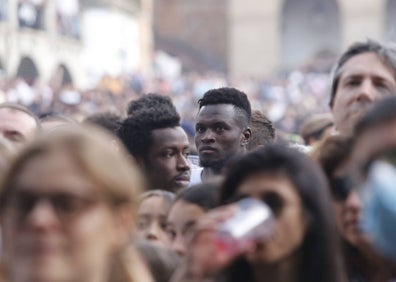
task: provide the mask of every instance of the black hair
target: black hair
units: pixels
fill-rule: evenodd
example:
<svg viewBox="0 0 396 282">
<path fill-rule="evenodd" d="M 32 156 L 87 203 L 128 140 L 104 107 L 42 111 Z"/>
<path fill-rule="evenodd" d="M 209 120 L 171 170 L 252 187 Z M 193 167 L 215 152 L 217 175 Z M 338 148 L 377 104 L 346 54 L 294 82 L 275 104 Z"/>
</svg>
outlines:
<svg viewBox="0 0 396 282">
<path fill-rule="evenodd" d="M 93 114 L 87 117 L 83 122 L 93 124 L 102 128 L 114 134 L 117 134 L 117 132 L 120 126 L 122 120 L 120 115 L 110 112 L 101 112 L 103 113 L 99 113 Z"/>
<path fill-rule="evenodd" d="M 371 109 L 359 120 L 354 129 L 354 136 L 362 135 L 361 134 L 368 129 L 376 126 L 385 122 L 396 118 L 396 96 L 391 96 L 383 99 L 375 103 Z"/>
<path fill-rule="evenodd" d="M 250 124 L 251 114 L 251 106 L 247 96 L 245 93 L 235 88 L 227 87 L 221 87 L 223 88 L 212 89 L 206 92 L 203 96 L 198 102 L 200 110 L 204 106 L 210 105 L 223 104 L 230 104 L 234 106 L 239 111 L 235 111 L 242 115 L 246 120 L 246 125 Z"/>
<path fill-rule="evenodd" d="M 255 149 L 260 146 L 274 143 L 275 139 L 275 129 L 272 122 L 260 111 L 253 111 L 251 118 L 250 126 L 252 131 L 252 136 L 250 141 L 247 146 L 247 149 L 250 151 Z"/>
<path fill-rule="evenodd" d="M 185 201 L 189 203 L 197 205 L 206 211 L 208 211 L 218 206 L 218 198 L 220 186 L 218 182 L 211 181 L 209 182 L 200 183 L 184 189 L 179 192 L 176 196 L 175 202 L 179 200 Z"/>
<path fill-rule="evenodd" d="M 339 277 L 343 275 L 337 233 L 331 205 L 330 197 L 325 178 L 317 165 L 306 155 L 286 146 L 277 144 L 270 144 L 256 151 L 251 152 L 231 164 L 226 173 L 225 180 L 220 191 L 220 203 L 225 204 L 235 201 L 236 193 L 240 186 L 248 177 L 257 173 L 263 173 L 283 177 L 289 180 L 299 196 L 304 210 L 308 218 L 308 228 L 301 246 L 300 245 L 301 258 L 298 277 L 295 281 L 314 281 L 331 282 L 344 281 Z M 240 259 L 233 263 L 225 273 L 231 277 L 228 281 L 253 281 L 251 266 L 246 260 Z"/>
<path fill-rule="evenodd" d="M 126 119 L 122 122 L 118 132 L 118 136 L 121 140 L 131 155 L 132 155 L 136 158 L 144 159 L 145 161 L 153 142 L 152 137 L 152 131 L 156 129 L 170 128 L 180 126 L 180 117 L 170 98 L 156 94 L 148 94 L 136 100 L 131 102 L 128 107 L 128 112 L 130 109 L 130 113 Z"/>
</svg>

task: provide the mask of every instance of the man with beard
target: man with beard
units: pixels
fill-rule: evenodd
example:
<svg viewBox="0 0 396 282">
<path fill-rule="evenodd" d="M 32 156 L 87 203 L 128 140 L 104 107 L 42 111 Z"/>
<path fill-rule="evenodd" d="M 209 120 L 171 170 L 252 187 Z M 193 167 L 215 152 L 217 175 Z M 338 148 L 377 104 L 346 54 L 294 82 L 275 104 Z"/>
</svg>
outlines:
<svg viewBox="0 0 396 282">
<path fill-rule="evenodd" d="M 335 125 L 338 132 L 348 135 L 352 133 L 353 128 L 359 118 L 366 113 L 368 109 L 375 101 L 396 93 L 396 50 L 394 47 L 386 46 L 374 41 L 370 40 L 366 42 L 359 42 L 354 44 L 341 56 L 336 65 L 334 70 L 331 91 L 330 105 L 335 121 Z"/>
<path fill-rule="evenodd" d="M 193 184 L 204 181 L 213 176 L 221 175 L 224 167 L 231 158 L 239 154 L 246 152 L 246 148 L 251 138 L 251 130 L 249 126 L 251 115 L 251 106 L 246 94 L 234 88 L 222 87 L 224 88 L 213 89 L 208 91 L 204 94 L 203 98 L 198 101 L 199 107 L 199 111 L 196 120 L 196 124 L 195 143 L 198 151 L 200 166 L 204 168 L 201 170 L 194 170 L 192 175 L 191 184 Z"/>
<path fill-rule="evenodd" d="M 159 189 L 174 192 L 184 188 L 188 187 L 190 179 L 190 165 L 188 160 L 189 146 L 187 135 L 180 125 L 180 117 L 175 108 L 170 98 L 156 94 L 147 94 L 137 100 L 132 101 L 128 107 L 128 116 L 122 123 L 118 131 L 118 135 L 131 155 L 135 158 L 145 174 L 149 190 Z"/>
</svg>

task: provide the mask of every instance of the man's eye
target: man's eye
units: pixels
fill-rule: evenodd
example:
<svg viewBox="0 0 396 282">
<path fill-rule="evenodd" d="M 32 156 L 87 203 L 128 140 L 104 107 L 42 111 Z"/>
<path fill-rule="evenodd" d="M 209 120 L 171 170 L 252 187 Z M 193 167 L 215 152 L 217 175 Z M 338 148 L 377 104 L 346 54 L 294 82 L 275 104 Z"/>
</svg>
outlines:
<svg viewBox="0 0 396 282">
<path fill-rule="evenodd" d="M 172 158 L 174 156 L 174 152 L 172 151 L 168 151 L 164 152 L 163 156 L 166 158 Z"/>
<path fill-rule="evenodd" d="M 218 126 L 215 128 L 216 132 L 221 132 L 225 130 L 226 129 L 222 126 Z"/>
<path fill-rule="evenodd" d="M 176 236 L 176 232 L 174 230 L 168 229 L 166 231 L 170 240 L 173 241 L 175 240 Z"/>
<path fill-rule="evenodd" d="M 358 86 L 360 83 L 360 81 L 356 80 L 350 80 L 346 82 L 346 85 L 349 86 Z"/>
<path fill-rule="evenodd" d="M 197 133 L 203 133 L 205 130 L 205 128 L 201 127 L 197 127 L 196 130 Z"/>
</svg>

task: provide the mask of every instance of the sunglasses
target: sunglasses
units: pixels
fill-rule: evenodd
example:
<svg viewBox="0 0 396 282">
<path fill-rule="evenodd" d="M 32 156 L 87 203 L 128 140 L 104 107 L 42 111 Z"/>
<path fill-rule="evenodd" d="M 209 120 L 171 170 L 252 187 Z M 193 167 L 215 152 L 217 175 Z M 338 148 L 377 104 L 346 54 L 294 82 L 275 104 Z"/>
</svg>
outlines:
<svg viewBox="0 0 396 282">
<path fill-rule="evenodd" d="M 333 197 L 336 201 L 345 201 L 348 197 L 353 188 L 352 181 L 349 176 L 343 176 L 341 177 L 333 177 L 329 180 L 330 190 Z"/>
<path fill-rule="evenodd" d="M 11 208 L 17 216 L 19 220 L 24 220 L 28 214 L 30 214 L 40 202 L 46 202 L 50 204 L 53 210 L 61 221 L 69 221 L 71 220 L 89 208 L 98 203 L 97 199 L 91 198 L 85 198 L 73 195 L 63 193 L 55 195 L 40 195 L 35 193 L 23 192 L 17 192 L 12 194 L 6 204 L 7 208 Z"/>
</svg>

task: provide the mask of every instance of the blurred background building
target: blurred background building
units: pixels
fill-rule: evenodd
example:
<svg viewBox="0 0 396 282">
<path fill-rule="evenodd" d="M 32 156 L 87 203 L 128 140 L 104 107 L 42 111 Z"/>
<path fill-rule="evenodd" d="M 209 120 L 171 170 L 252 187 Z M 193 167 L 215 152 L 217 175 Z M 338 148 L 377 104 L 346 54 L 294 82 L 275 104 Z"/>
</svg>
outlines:
<svg viewBox="0 0 396 282">
<path fill-rule="evenodd" d="M 153 92 L 171 96 L 182 116 L 184 124 L 194 132 L 193 122 L 198 100 L 207 89 L 228 85 L 239 88 L 247 93 L 254 109 L 263 111 L 275 124 L 278 129 L 287 132 L 297 132 L 300 125 L 308 114 L 328 111 L 329 73 L 339 53 L 354 41 L 370 38 L 382 41 L 396 40 L 396 0 L 173 0 L 0 0 L 0 101 L 20 102 L 39 114 L 51 112 L 67 114 L 79 118 L 101 111 L 114 111 L 122 113 L 129 101 L 145 93 Z"/>
<path fill-rule="evenodd" d="M 336 55 L 354 41 L 369 38 L 377 39 L 382 41 L 396 39 L 396 0 L 274 0 L 270 1 L 254 0 L 155 0 L 154 11 L 154 30 L 156 47 L 181 58 L 185 70 L 208 70 L 225 71 L 232 75 L 268 75 L 279 69 L 292 69 L 300 66 L 316 56 L 328 57 Z"/>
<path fill-rule="evenodd" d="M 93 85 L 104 75 L 116 76 L 126 72 L 139 70 L 146 71 L 150 68 L 151 46 L 151 12 L 145 9 L 151 9 L 151 1 L 139 0 L 0 0 L 0 65 L 2 72 L 11 77 L 22 77 L 29 85 L 38 80 L 46 83 L 50 81 L 60 84 L 71 84 L 80 88 L 86 88 Z"/>
</svg>

